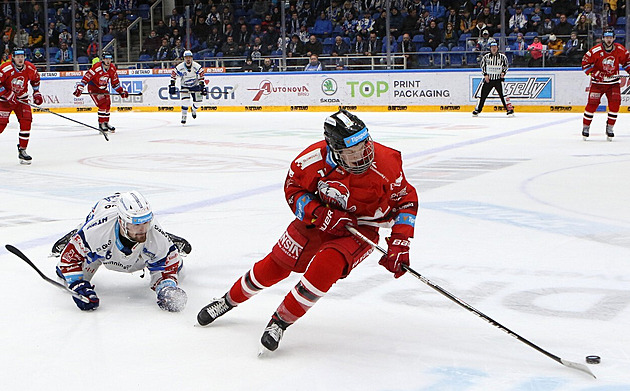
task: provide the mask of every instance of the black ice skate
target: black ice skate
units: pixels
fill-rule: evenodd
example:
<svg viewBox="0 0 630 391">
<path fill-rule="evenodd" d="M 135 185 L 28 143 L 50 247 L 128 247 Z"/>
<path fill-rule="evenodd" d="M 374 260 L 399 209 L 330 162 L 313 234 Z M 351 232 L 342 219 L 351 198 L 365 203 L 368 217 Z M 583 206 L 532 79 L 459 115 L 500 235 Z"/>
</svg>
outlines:
<svg viewBox="0 0 630 391">
<path fill-rule="evenodd" d="M 587 125 L 583 125 L 582 136 L 583 136 L 583 140 L 586 141 L 588 139 L 589 135 L 589 131 L 590 127 Z"/>
<path fill-rule="evenodd" d="M 275 316 L 270 320 L 270 321 L 265 329 L 261 338 L 261 343 L 264 348 L 270 351 L 275 351 L 278 347 L 281 340 L 284 332 L 289 325 L 288 323 L 282 321 Z M 264 353 L 264 349 L 260 351 L 259 355 Z"/>
<path fill-rule="evenodd" d="M 182 112 L 181 124 L 186 124 L 187 116 L 186 112 Z"/>
<path fill-rule="evenodd" d="M 211 323 L 219 317 L 223 315 L 236 306 L 230 304 L 226 297 L 227 294 L 220 298 L 216 298 L 209 304 L 202 308 L 202 310 L 198 313 L 197 320 L 200 325 L 205 326 Z"/>
<path fill-rule="evenodd" d="M 514 110 L 507 110 L 507 116 L 512 117 L 514 116 Z"/>
<path fill-rule="evenodd" d="M 104 121 L 103 123 L 99 123 L 99 130 L 104 133 L 109 133 L 109 129 L 106 123 Z"/>
<path fill-rule="evenodd" d="M 170 238 L 173 243 L 177 248 L 179 252 L 182 256 L 186 256 L 187 255 L 191 252 L 192 248 L 189 242 L 185 239 L 176 235 L 167 232 L 168 237 Z"/>
<path fill-rule="evenodd" d="M 473 117 L 477 117 L 479 113 L 480 112 L 475 109 L 472 113 Z"/>
<path fill-rule="evenodd" d="M 196 119 L 197 115 L 197 113 L 195 109 L 192 109 L 191 112 L 192 118 L 195 119 Z"/>
<path fill-rule="evenodd" d="M 26 153 L 26 150 L 18 145 L 17 147 L 18 149 L 18 157 L 20 161 L 20 164 L 26 165 L 30 165 L 32 161 L 32 157 Z"/>
<path fill-rule="evenodd" d="M 51 256 L 55 257 L 59 257 L 61 254 L 63 250 L 72 237 L 77 233 L 77 229 L 74 229 L 65 235 L 56 242 L 55 243 L 52 248 L 51 252 Z"/>
<path fill-rule="evenodd" d="M 107 128 L 110 133 L 115 133 L 116 128 L 112 126 L 107 122 L 105 122 L 105 124 Z"/>
<path fill-rule="evenodd" d="M 612 140 L 614 136 L 613 126 L 608 124 L 607 123 L 606 129 L 607 141 L 612 141 Z"/>
</svg>

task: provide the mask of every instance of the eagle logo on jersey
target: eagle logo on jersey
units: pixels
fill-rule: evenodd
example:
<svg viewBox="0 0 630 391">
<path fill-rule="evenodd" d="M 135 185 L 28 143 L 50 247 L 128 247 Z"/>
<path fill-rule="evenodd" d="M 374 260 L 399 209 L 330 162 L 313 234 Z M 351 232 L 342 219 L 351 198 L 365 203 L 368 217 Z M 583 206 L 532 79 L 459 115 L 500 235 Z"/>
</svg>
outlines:
<svg viewBox="0 0 630 391">
<path fill-rule="evenodd" d="M 350 191 L 343 183 L 336 181 L 319 181 L 317 186 L 318 188 L 318 193 L 320 200 L 326 204 L 336 206 L 343 210 L 351 212 L 356 211 L 356 206 L 348 207 L 348 203 L 350 196 Z"/>
</svg>

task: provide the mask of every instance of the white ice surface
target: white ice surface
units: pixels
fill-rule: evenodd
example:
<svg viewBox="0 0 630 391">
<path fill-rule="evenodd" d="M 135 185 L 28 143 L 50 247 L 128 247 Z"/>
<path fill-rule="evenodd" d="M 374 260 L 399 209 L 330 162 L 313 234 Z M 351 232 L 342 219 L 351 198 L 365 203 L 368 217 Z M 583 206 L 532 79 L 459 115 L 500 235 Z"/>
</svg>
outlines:
<svg viewBox="0 0 630 391">
<path fill-rule="evenodd" d="M 189 239 L 194 250 L 185 260 L 185 276 L 181 282 L 189 297 L 186 310 L 177 314 L 160 311 L 146 279 L 101 268 L 93 280 L 102 306 L 95 312 L 79 312 L 70 296 L 44 282 L 28 265 L 2 248 L 0 255 L 2 283 L 0 327 L 0 388 L 4 390 L 218 390 L 613 391 L 630 391 L 630 173 L 630 115 L 619 115 L 614 142 L 605 142 L 603 113 L 596 116 L 588 143 L 581 140 L 581 114 L 519 114 L 511 119 L 499 113 L 483 113 L 479 118 L 457 113 L 360 113 L 375 140 L 403 151 L 408 180 L 418 188 L 421 204 L 411 256 L 414 269 L 516 333 L 563 359 L 583 363 L 585 355 L 602 355 L 602 364 L 590 366 L 598 380 L 563 366 L 490 325 L 409 275 L 396 280 L 377 263 L 378 255 L 372 255 L 287 331 L 278 351 L 261 359 L 256 356 L 260 335 L 274 310 L 299 277 L 294 275 L 250 300 L 206 328 L 195 327 L 197 312 L 214 297 L 220 295 L 270 249 L 292 218 L 281 188 L 290 161 L 305 147 L 321 139 L 324 113 L 203 113 L 182 127 L 177 113 L 113 113 L 111 122 L 118 129 L 108 143 L 96 132 L 49 114 L 35 115 L 29 153 L 34 157 L 31 167 L 17 164 L 17 126 L 15 118 L 0 137 L 0 244 L 12 244 L 23 250 L 51 278 L 57 260 L 47 256 L 53 243 L 80 222 L 98 199 L 116 191 L 138 189 L 146 195 L 164 229 Z M 96 114 L 66 114 L 94 126 Z"/>
</svg>

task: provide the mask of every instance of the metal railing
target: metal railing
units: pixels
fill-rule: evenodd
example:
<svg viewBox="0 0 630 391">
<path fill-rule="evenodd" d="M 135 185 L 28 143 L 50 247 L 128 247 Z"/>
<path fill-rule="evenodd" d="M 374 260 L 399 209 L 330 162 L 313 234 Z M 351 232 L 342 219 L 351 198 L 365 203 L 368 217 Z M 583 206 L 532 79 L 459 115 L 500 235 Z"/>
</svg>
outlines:
<svg viewBox="0 0 630 391">
<path fill-rule="evenodd" d="M 142 17 L 138 16 L 127 28 L 126 32 L 127 40 L 126 45 L 127 43 L 127 62 L 131 62 L 131 30 L 135 27 L 133 26 L 139 25 L 138 31 L 139 41 L 139 52 L 143 51 L 142 50 L 142 33 L 143 35 L 142 28 Z"/>
<path fill-rule="evenodd" d="M 163 0 L 158 0 L 150 6 L 150 22 L 151 30 L 155 30 L 154 23 L 154 11 L 160 4 L 161 6 L 161 17 L 160 19 L 164 21 L 164 7 Z"/>
</svg>

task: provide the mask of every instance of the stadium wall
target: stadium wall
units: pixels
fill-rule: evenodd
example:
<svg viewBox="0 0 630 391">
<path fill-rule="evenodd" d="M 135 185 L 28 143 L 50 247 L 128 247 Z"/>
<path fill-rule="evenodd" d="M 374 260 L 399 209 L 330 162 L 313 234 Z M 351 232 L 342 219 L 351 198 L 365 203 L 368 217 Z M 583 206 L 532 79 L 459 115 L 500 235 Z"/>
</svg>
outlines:
<svg viewBox="0 0 630 391">
<path fill-rule="evenodd" d="M 481 74 L 478 69 L 410 71 L 387 72 L 381 71 L 259 73 L 225 73 L 223 68 L 207 68 L 206 80 L 209 93 L 201 105 L 200 111 L 329 111 L 341 106 L 358 111 L 404 111 L 413 112 L 472 111 L 480 91 Z M 504 85 L 507 93 L 518 112 L 582 112 L 586 103 L 589 79 L 579 69 L 571 68 L 510 69 Z M 179 95 L 169 95 L 170 70 L 119 70 L 121 83 L 129 93 L 143 94 L 122 100 L 116 95 L 112 96 L 113 111 L 179 112 Z M 45 100 L 43 106 L 59 112 L 96 112 L 89 94 L 76 98 L 72 94 L 83 72 L 49 72 L 42 74 L 42 91 Z M 622 78 L 622 112 L 630 112 L 630 79 Z M 484 111 L 504 111 L 497 97 L 491 95 Z"/>
</svg>

